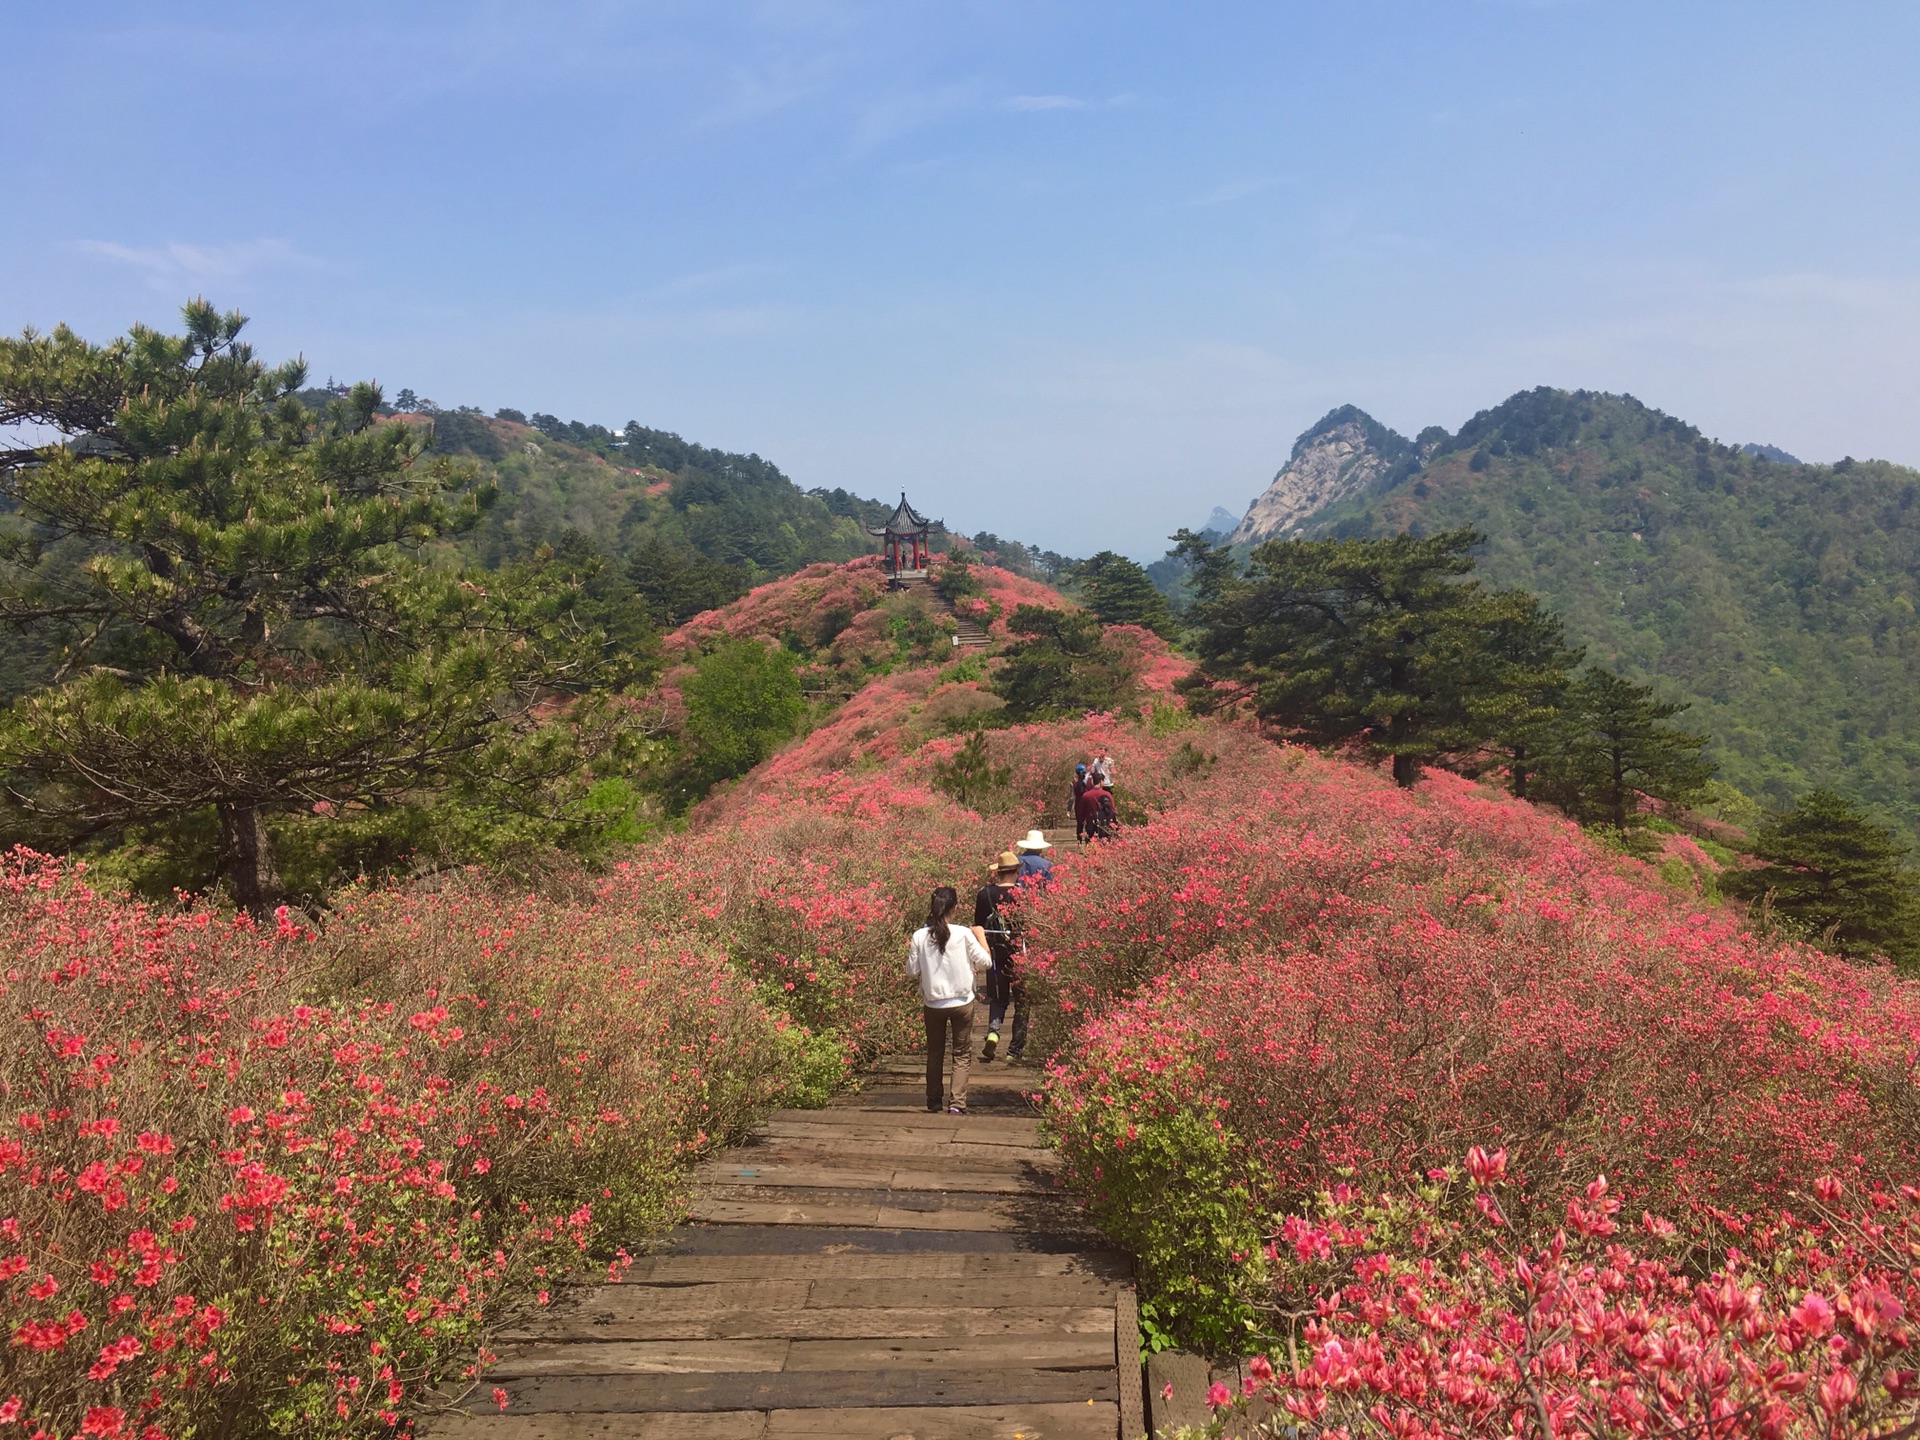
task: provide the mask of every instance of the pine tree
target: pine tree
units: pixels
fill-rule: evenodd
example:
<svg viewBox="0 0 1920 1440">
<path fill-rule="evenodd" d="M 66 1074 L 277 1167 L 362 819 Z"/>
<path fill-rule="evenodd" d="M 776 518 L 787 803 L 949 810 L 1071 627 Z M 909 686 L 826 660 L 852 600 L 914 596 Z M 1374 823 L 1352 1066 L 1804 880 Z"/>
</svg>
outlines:
<svg viewBox="0 0 1920 1440">
<path fill-rule="evenodd" d="M 1222 552 L 1191 536 L 1176 551 L 1193 569 L 1194 602 L 1188 613 L 1202 665 L 1182 684 L 1198 709 L 1247 699 L 1259 716 L 1293 739 L 1322 746 L 1355 746 L 1390 759 L 1396 783 L 1411 785 L 1425 763 L 1481 750 L 1512 725 L 1555 680 L 1561 650 L 1532 597 L 1488 589 L 1470 578 L 1475 533 L 1461 530 L 1425 537 L 1268 542 L 1254 549 L 1244 574 L 1234 575 Z"/>
<path fill-rule="evenodd" d="M 1481 728 L 1490 736 L 1490 748 L 1502 757 L 1512 793 L 1519 799 L 1529 799 L 1530 782 L 1543 752 L 1551 752 L 1554 728 L 1563 713 L 1573 673 L 1582 662 L 1584 651 L 1568 646 L 1562 622 L 1529 593 L 1515 590 L 1488 593 L 1482 619 L 1482 640 L 1498 682 L 1468 699 Z"/>
<path fill-rule="evenodd" d="M 1074 567 L 1073 576 L 1083 591 L 1089 608 L 1104 625 L 1135 624 L 1166 637 L 1174 634 L 1174 618 L 1166 600 L 1141 565 L 1112 551 L 1101 551 Z"/>
<path fill-rule="evenodd" d="M 301 361 L 268 368 L 239 337 L 245 318 L 197 300 L 184 307 L 185 335 L 140 328 L 102 347 L 61 329 L 0 342 L 0 425 L 35 424 L 63 438 L 0 454 L 0 491 L 14 512 L 0 559 L 0 623 L 48 637 L 65 651 L 53 685 L 20 698 L 0 719 L 5 830 L 42 848 L 61 848 L 210 811 L 217 822 L 217 868 L 238 903 L 258 913 L 284 896 L 269 829 L 270 817 L 410 806 L 443 783 L 532 817 L 548 808 L 543 788 L 575 772 L 622 727 L 605 706 L 535 704 L 595 688 L 605 659 L 602 634 L 583 620 L 578 586 L 545 563 L 480 577 L 426 559 L 425 549 L 473 524 L 492 498 L 459 462 L 429 454 L 418 428 L 377 422 L 379 389 L 357 384 L 317 416 L 294 396 L 306 377 Z"/>
<path fill-rule="evenodd" d="M 1119 658 L 1102 644 L 1101 626 L 1095 617 L 1083 611 L 1062 611 L 1034 605 L 1020 605 L 1008 619 L 1009 631 L 1022 638 L 1008 647 L 990 687 L 1005 703 L 1009 720 L 1026 721 L 1114 708 L 1124 699 L 1129 679 Z"/>
<path fill-rule="evenodd" d="M 999 813 L 1013 800 L 1011 765 L 994 766 L 984 731 L 976 728 L 950 759 L 935 763 L 933 786 L 960 804 L 983 815 Z"/>
<path fill-rule="evenodd" d="M 1791 920 L 1822 945 L 1854 958 L 1883 954 L 1906 966 L 1920 965 L 1920 877 L 1909 863 L 1910 850 L 1894 833 L 1851 802 L 1831 792 L 1816 790 L 1803 795 L 1788 811 L 1770 816 L 1754 837 L 1753 852 L 1764 865 L 1729 876 L 1729 889 L 1755 899 L 1766 897 L 1774 913 Z"/>
<path fill-rule="evenodd" d="M 1650 688 L 1595 666 L 1580 674 L 1567 690 L 1564 706 L 1552 724 L 1541 728 L 1544 750 L 1538 763 L 1538 793 L 1583 822 L 1603 822 L 1620 834 L 1641 823 L 1639 795 L 1680 803 L 1692 800 L 1712 777 L 1713 767 L 1700 755 L 1708 737 L 1678 729 L 1667 723 L 1688 707 L 1656 699 Z"/>
</svg>

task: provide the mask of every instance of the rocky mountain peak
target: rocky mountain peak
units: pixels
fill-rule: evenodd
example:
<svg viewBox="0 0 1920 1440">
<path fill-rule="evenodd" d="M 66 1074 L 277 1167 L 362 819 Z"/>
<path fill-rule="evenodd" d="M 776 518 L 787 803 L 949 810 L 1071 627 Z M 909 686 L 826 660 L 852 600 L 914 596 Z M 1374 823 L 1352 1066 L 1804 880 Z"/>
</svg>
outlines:
<svg viewBox="0 0 1920 1440">
<path fill-rule="evenodd" d="M 1390 484 L 1409 468 L 1417 468 L 1419 460 L 1414 444 L 1351 404 L 1332 411 L 1297 439 L 1289 460 L 1252 504 L 1230 536 L 1230 544 L 1251 543 L 1292 534 L 1313 513 L 1354 495 Z"/>
</svg>

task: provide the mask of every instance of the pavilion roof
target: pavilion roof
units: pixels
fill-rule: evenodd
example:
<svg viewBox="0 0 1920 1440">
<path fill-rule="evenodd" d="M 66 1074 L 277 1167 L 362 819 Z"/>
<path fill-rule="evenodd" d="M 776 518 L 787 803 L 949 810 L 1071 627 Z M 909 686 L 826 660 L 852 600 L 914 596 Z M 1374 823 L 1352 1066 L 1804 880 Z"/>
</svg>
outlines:
<svg viewBox="0 0 1920 1440">
<path fill-rule="evenodd" d="M 944 522 L 928 520 L 912 508 L 903 491 L 898 507 L 883 525 L 877 527 L 869 525 L 864 527 L 869 534 L 876 536 L 894 535 L 899 536 L 923 535 L 938 531 L 944 532 Z"/>
</svg>

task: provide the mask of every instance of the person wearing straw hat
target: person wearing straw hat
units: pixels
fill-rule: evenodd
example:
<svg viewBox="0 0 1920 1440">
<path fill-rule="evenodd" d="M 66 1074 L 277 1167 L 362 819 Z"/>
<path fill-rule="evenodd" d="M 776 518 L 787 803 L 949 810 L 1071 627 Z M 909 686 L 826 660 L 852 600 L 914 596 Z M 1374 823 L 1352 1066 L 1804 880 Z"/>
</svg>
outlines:
<svg viewBox="0 0 1920 1440">
<path fill-rule="evenodd" d="M 1047 853 L 1052 847 L 1041 830 L 1036 827 L 1014 845 L 1019 859 L 1019 879 L 1021 883 L 1043 888 L 1050 883 L 1051 859 Z"/>
<path fill-rule="evenodd" d="M 980 1059 L 987 1064 L 995 1058 L 1001 1026 L 1011 1008 L 1014 1013 L 1008 1059 L 1020 1060 L 1027 1033 L 1028 1018 L 1023 987 L 1016 977 L 1016 956 L 1022 944 L 1013 916 L 1009 913 L 1019 894 L 1020 857 L 1014 850 L 1002 851 L 989 870 L 989 882 L 977 892 L 973 930 L 993 958 L 986 985 L 989 1008 L 988 1030 Z"/>
</svg>

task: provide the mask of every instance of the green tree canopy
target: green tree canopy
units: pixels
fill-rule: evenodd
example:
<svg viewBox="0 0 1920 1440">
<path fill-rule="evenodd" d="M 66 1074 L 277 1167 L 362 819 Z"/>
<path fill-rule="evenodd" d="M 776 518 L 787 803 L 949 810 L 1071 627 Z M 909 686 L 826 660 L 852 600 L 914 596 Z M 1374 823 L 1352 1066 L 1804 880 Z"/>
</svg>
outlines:
<svg viewBox="0 0 1920 1440">
<path fill-rule="evenodd" d="M 950 604 L 965 597 L 984 593 L 985 587 L 972 568 L 973 560 L 966 549 L 955 547 L 942 552 L 932 580 L 935 591 Z"/>
<path fill-rule="evenodd" d="M 745 773 L 796 732 L 805 705 L 792 653 L 749 639 L 728 641 L 701 658 L 682 687 L 687 706 L 685 737 L 702 780 L 712 783 Z"/>
<path fill-rule="evenodd" d="M 1390 758 L 1397 783 L 1412 784 L 1424 763 L 1478 751 L 1519 726 L 1561 676 L 1565 653 L 1555 629 L 1528 595 L 1486 588 L 1471 578 L 1476 533 L 1459 530 L 1426 537 L 1396 536 L 1375 540 L 1273 540 L 1256 547 L 1243 574 L 1201 537 L 1183 535 L 1176 553 L 1188 561 L 1195 598 L 1189 614 L 1202 664 L 1182 685 L 1201 710 L 1245 697 L 1259 716 L 1295 739 L 1323 746 L 1355 745 Z"/>
<path fill-rule="evenodd" d="M 656 536 L 648 536 L 633 546 L 626 566 L 635 591 L 666 624 L 678 624 L 698 613 L 724 606 L 747 591 L 747 572 L 741 567 L 714 560 L 688 548 L 669 544 Z"/>
<path fill-rule="evenodd" d="M 1166 600 L 1140 565 L 1112 551 L 1101 551 L 1074 567 L 1073 576 L 1086 597 L 1087 604 L 1102 624 L 1134 624 L 1169 638 L 1175 631 L 1174 618 Z"/>
<path fill-rule="evenodd" d="M 380 391 L 358 384 L 318 415 L 294 397 L 305 378 L 301 361 L 267 367 L 239 337 L 245 319 L 197 300 L 186 305 L 181 336 L 139 327 L 101 347 L 63 328 L 0 342 L 0 427 L 35 426 L 60 438 L 0 452 L 0 491 L 10 507 L 0 554 L 0 622 L 37 635 L 61 656 L 52 686 L 19 698 L 0 720 L 5 829 L 16 839 L 54 849 L 209 811 L 217 821 L 217 866 L 238 902 L 258 912 L 283 898 L 268 818 L 408 806 L 446 782 L 500 794 L 523 812 L 545 808 L 532 794 L 581 770 L 622 728 L 604 707 L 537 702 L 597 687 L 607 660 L 603 634 L 582 616 L 581 568 L 540 562 L 485 577 L 429 562 L 423 551 L 474 524 L 492 498 L 463 463 L 425 453 L 417 428 L 376 422 Z"/>
<path fill-rule="evenodd" d="M 1501 683 L 1484 693 L 1468 696 L 1475 724 L 1489 736 L 1489 747 L 1503 762 L 1513 795 L 1530 799 L 1529 784 L 1544 752 L 1552 751 L 1556 728 L 1566 707 L 1573 673 L 1582 662 L 1584 652 L 1568 645 L 1560 618 L 1542 607 L 1537 597 L 1520 590 L 1489 591 L 1481 619 L 1481 642 Z"/>
<path fill-rule="evenodd" d="M 1006 703 L 1006 718 L 1019 721 L 1111 709 L 1124 700 L 1129 678 L 1122 660 L 1102 644 L 1102 626 L 1096 617 L 1084 611 L 1020 605 L 1007 620 L 1009 631 L 1022 638 L 1009 646 L 990 686 Z"/>
<path fill-rule="evenodd" d="M 1584 671 L 1568 689 L 1563 706 L 1553 721 L 1533 732 L 1543 737 L 1538 772 L 1540 794 L 1583 822 L 1603 822 L 1621 833 L 1642 822 L 1637 799 L 1641 794 L 1678 803 L 1692 802 L 1712 777 L 1713 767 L 1700 756 L 1707 737 L 1678 729 L 1667 722 L 1687 708 L 1684 704 L 1657 701 L 1651 689 L 1595 666 Z"/>
<path fill-rule="evenodd" d="M 1802 795 L 1789 810 L 1770 816 L 1754 837 L 1753 852 L 1763 863 L 1759 868 L 1730 875 L 1730 889 L 1753 898 L 1769 897 L 1774 912 L 1790 920 L 1821 944 L 1855 958 L 1883 953 L 1905 967 L 1920 965 L 1920 877 L 1909 863 L 1910 848 L 1858 806 L 1832 792 L 1818 790 Z"/>
</svg>

